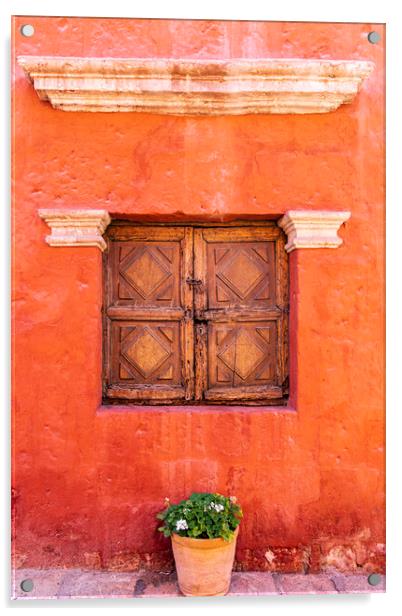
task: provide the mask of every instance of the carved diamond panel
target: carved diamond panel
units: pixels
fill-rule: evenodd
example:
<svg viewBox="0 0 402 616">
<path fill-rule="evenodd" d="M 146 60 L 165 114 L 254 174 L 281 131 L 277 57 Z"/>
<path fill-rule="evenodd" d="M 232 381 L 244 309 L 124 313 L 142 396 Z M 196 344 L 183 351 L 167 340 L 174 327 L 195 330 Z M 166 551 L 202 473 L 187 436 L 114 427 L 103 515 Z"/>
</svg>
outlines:
<svg viewBox="0 0 402 616">
<path fill-rule="evenodd" d="M 117 380 L 139 385 L 148 384 L 181 385 L 180 335 L 178 322 L 144 322 L 136 321 L 131 324 L 127 322 L 115 323 L 113 327 L 113 343 L 117 348 L 116 356 L 118 360 L 114 368 Z"/>
<path fill-rule="evenodd" d="M 140 257 L 134 260 L 124 272 L 125 276 L 144 299 L 147 299 L 158 286 L 172 274 L 164 268 L 161 263 L 156 260 L 155 257 L 150 254 L 148 250 L 145 250 Z"/>
<path fill-rule="evenodd" d="M 208 307 L 217 307 L 241 305 L 247 307 L 262 307 L 275 304 L 275 255 L 273 242 L 244 242 L 210 243 L 207 248 L 208 254 Z"/>
<path fill-rule="evenodd" d="M 241 329 L 223 352 L 219 353 L 218 356 L 229 368 L 245 380 L 264 358 L 265 354 L 264 352 L 243 329 Z"/>
<path fill-rule="evenodd" d="M 209 349 L 209 387 L 220 386 L 230 387 L 256 385 L 273 384 L 276 378 L 275 366 L 276 362 L 276 322 L 264 322 L 254 323 L 250 322 L 238 323 L 231 323 L 211 323 L 209 327 L 208 345 Z"/>
<path fill-rule="evenodd" d="M 229 285 L 236 294 L 243 299 L 247 296 L 251 289 L 256 286 L 259 281 L 264 277 L 264 273 L 259 268 L 250 258 L 245 251 L 241 250 L 234 258 L 221 272 L 218 277 Z"/>
<path fill-rule="evenodd" d="M 124 355 L 134 366 L 138 370 L 147 378 L 162 362 L 168 358 L 170 354 L 168 350 L 162 346 L 161 342 L 157 340 L 148 328 L 144 328 L 144 329 L 140 336 L 136 338 L 133 344 L 127 346 Z"/>
<path fill-rule="evenodd" d="M 123 300 L 132 300 L 134 304 L 144 306 L 179 305 L 180 301 L 179 287 L 180 283 L 180 251 L 178 242 L 122 242 L 118 256 L 118 264 L 119 276 L 117 280 L 116 299 Z"/>
</svg>

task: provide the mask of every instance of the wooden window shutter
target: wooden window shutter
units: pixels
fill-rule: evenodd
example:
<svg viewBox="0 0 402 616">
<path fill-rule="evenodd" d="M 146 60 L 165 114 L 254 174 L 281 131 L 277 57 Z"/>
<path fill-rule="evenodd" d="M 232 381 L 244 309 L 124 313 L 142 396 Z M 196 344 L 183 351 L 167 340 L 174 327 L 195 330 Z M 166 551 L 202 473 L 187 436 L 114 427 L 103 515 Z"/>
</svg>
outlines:
<svg viewBox="0 0 402 616">
<path fill-rule="evenodd" d="M 104 396 L 109 399 L 123 399 L 152 404 L 162 403 L 267 404 L 283 401 L 287 387 L 288 272 L 284 233 L 272 222 L 262 226 L 200 227 L 135 226 L 121 223 L 110 226 L 108 232 L 108 249 L 105 259 L 104 354 Z"/>
<path fill-rule="evenodd" d="M 287 289 L 287 264 L 283 234 L 276 226 L 258 227 L 195 229 L 195 277 L 201 280 L 196 297 L 196 316 L 199 321 L 196 334 L 196 397 L 207 401 L 222 402 L 260 401 L 283 398 L 287 372 L 287 355 L 286 351 L 288 294 Z"/>
<path fill-rule="evenodd" d="M 190 318 L 192 307 L 192 291 L 185 279 L 192 276 L 192 228 L 140 227 L 128 226 L 112 226 L 108 234 L 108 249 L 106 275 L 105 340 L 105 376 L 107 397 L 137 400 L 148 400 L 152 403 L 191 399 L 193 395 L 193 323 Z"/>
</svg>

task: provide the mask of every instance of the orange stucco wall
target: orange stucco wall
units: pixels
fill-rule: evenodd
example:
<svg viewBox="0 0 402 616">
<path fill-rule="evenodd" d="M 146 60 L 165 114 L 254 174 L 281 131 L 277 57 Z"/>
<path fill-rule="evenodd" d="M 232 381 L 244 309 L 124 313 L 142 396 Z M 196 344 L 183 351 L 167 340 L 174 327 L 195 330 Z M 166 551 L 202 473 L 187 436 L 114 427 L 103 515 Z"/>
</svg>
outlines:
<svg viewBox="0 0 402 616">
<path fill-rule="evenodd" d="M 170 560 L 170 543 L 156 532 L 155 513 L 163 507 L 163 498 L 181 499 L 192 491 L 214 490 L 237 495 L 245 511 L 236 553 L 239 568 L 314 571 L 329 566 L 382 570 L 384 563 L 384 205 L 384 119 L 383 82 L 384 26 L 363 24 L 273 23 L 19 17 L 14 19 L 14 54 L 83 56 L 225 58 L 289 57 L 373 60 L 377 66 L 353 103 L 328 114 L 213 117 L 177 117 L 130 113 L 65 113 L 41 101 L 20 68 L 13 63 L 14 102 L 13 215 L 14 386 L 13 437 L 14 554 L 16 566 L 156 567 Z M 50 207 L 107 209 L 112 216 L 131 215 L 140 218 L 194 220 L 281 216 L 288 208 L 350 210 L 352 216 L 339 232 L 345 243 L 338 249 L 295 250 L 290 255 L 291 326 L 290 330 L 291 400 L 288 409 L 212 408 L 106 408 L 101 406 L 101 331 L 102 275 L 100 250 L 93 247 L 50 248 L 44 240 L 48 230 L 36 210 Z M 35 36 L 25 39 L 19 32 L 19 25 L 29 22 L 35 26 Z M 369 45 L 366 33 L 374 29 L 382 34 L 381 44 Z"/>
</svg>

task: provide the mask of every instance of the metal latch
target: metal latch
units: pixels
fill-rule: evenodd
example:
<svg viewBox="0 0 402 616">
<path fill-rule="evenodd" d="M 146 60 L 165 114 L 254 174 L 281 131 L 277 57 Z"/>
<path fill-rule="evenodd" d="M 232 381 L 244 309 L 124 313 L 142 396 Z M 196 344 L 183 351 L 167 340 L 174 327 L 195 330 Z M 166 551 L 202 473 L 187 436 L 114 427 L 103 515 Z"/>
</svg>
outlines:
<svg viewBox="0 0 402 616">
<path fill-rule="evenodd" d="M 184 316 L 185 320 L 193 320 L 193 311 L 190 309 L 186 309 L 184 312 Z"/>
</svg>

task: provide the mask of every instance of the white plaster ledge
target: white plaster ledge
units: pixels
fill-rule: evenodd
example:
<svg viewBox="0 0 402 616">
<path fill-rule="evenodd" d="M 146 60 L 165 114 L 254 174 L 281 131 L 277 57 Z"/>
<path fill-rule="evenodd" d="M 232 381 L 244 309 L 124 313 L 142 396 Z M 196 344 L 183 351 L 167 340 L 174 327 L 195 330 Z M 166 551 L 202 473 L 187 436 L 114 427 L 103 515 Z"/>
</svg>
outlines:
<svg viewBox="0 0 402 616">
<path fill-rule="evenodd" d="M 46 242 L 52 246 L 96 246 L 103 252 L 106 248 L 106 243 L 102 236 L 111 219 L 106 210 L 76 209 L 40 209 L 38 212 L 39 216 L 45 221 L 51 230 L 51 234 L 45 237 Z"/>
<path fill-rule="evenodd" d="M 325 113 L 353 100 L 363 81 L 373 70 L 374 64 L 368 61 L 305 59 L 230 59 L 226 60 L 153 58 L 100 58 L 41 56 L 18 56 L 18 62 L 30 79 L 40 99 L 51 103 L 54 108 L 66 111 L 115 112 L 144 112 L 179 115 L 231 115 L 265 113 L 288 114 Z"/>
<path fill-rule="evenodd" d="M 342 244 L 342 240 L 337 233 L 341 225 L 350 218 L 351 214 L 349 211 L 334 211 L 292 210 L 288 210 L 278 222 L 278 224 L 284 231 L 287 235 L 288 240 L 285 248 L 287 252 L 302 248 L 336 248 Z"/>
</svg>

